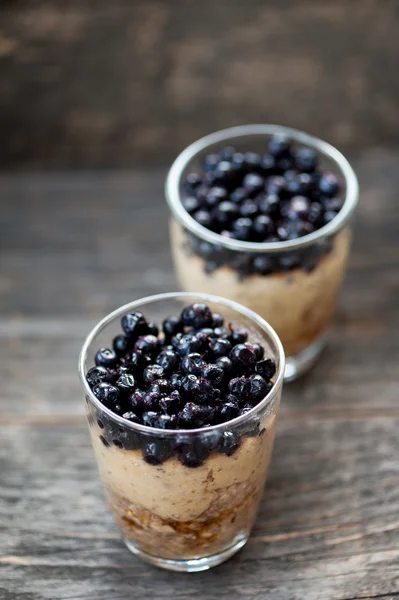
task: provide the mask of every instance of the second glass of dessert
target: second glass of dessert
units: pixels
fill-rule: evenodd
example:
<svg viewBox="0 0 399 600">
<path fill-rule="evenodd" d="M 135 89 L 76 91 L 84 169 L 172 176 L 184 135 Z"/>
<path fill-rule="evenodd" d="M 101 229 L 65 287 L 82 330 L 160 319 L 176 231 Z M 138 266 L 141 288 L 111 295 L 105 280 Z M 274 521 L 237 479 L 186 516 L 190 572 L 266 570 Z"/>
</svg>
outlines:
<svg viewBox="0 0 399 600">
<path fill-rule="evenodd" d="M 109 503 L 129 549 L 152 564 L 176 571 L 200 571 L 219 564 L 234 554 L 246 543 L 255 520 L 270 462 L 284 374 L 285 361 L 282 345 L 272 328 L 258 315 L 232 301 L 209 295 L 176 293 L 149 297 L 122 307 L 102 320 L 88 336 L 81 353 L 79 369 L 86 400 L 86 409 L 92 442 L 100 474 Z"/>
<path fill-rule="evenodd" d="M 182 152 L 171 167 L 166 184 L 166 197 L 171 210 L 171 245 L 178 280 L 183 290 L 193 290 L 226 296 L 250 308 L 267 320 L 277 332 L 283 344 L 287 358 L 285 380 L 294 379 L 313 365 L 325 345 L 325 332 L 334 312 L 341 283 L 346 267 L 351 237 L 349 222 L 357 203 L 358 186 L 355 174 L 345 157 L 328 143 L 296 130 L 273 125 L 249 125 L 216 132 L 197 141 Z"/>
</svg>

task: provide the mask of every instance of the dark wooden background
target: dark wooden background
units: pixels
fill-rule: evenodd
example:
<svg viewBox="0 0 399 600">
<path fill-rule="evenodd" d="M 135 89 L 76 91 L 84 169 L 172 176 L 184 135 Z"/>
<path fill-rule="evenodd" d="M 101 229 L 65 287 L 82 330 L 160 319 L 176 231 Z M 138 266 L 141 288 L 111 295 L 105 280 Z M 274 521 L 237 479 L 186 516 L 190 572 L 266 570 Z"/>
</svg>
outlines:
<svg viewBox="0 0 399 600">
<path fill-rule="evenodd" d="M 399 79 L 397 75 L 399 54 L 399 2 L 395 0 L 221 0 L 69 0 L 2 0 L 0 11 L 0 167 L 80 167 L 165 165 L 190 141 L 219 128 L 249 122 L 276 122 L 301 128 L 323 137 L 345 150 L 374 146 L 389 146 L 399 142 Z"/>
</svg>

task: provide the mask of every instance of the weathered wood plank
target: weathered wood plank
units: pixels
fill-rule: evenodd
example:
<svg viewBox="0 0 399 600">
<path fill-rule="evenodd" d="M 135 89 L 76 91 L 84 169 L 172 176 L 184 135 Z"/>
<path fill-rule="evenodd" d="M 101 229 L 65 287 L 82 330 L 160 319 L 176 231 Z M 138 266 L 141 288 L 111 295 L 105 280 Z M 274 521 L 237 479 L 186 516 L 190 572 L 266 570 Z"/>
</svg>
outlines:
<svg viewBox="0 0 399 600">
<path fill-rule="evenodd" d="M 361 148 L 367 145 L 397 143 L 399 128 L 397 116 L 399 89 L 397 74 L 398 39 L 396 30 L 398 6 L 396 0 L 357 2 L 307 0 L 303 1 L 221 0 L 204 4 L 182 0 L 106 1 L 21 0 L 17 2 L 3 2 L 0 18 L 0 123 L 2 134 L 0 165 L 66 166 L 127 166 L 166 163 L 186 145 L 202 135 L 223 127 L 250 122 L 280 122 L 311 131 L 343 147 Z"/>
<path fill-rule="evenodd" d="M 152 597 L 158 599 L 200 597 L 207 588 L 209 597 L 238 598 L 272 597 L 277 599 L 298 598 L 335 600 L 366 595 L 393 593 L 399 589 L 398 543 L 399 479 L 397 433 L 399 418 L 348 421 L 339 419 L 327 421 L 312 418 L 299 422 L 292 419 L 281 419 L 268 489 L 254 533 L 246 549 L 233 561 L 208 574 L 197 575 L 191 578 L 154 571 L 131 556 L 123 546 L 104 501 L 97 475 L 85 424 L 10 425 L 1 437 L 2 478 L 0 516 L 3 526 L 0 563 L 2 585 L 18 594 L 31 593 L 33 598 L 55 599 Z"/>
</svg>

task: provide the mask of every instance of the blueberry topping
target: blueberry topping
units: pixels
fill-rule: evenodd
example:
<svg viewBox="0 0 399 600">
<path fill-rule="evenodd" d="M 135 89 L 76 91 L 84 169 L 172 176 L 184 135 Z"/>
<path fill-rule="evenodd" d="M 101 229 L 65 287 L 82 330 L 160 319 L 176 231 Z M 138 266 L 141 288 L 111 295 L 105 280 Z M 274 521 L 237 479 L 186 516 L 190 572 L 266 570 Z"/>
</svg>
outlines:
<svg viewBox="0 0 399 600">
<path fill-rule="evenodd" d="M 113 350 L 106 348 L 102 348 L 97 351 L 95 358 L 95 362 L 97 366 L 101 366 L 106 368 L 110 368 L 115 367 L 118 361 L 118 358 L 116 354 Z"/>
<path fill-rule="evenodd" d="M 274 360 L 264 357 L 264 348 L 258 343 L 250 344 L 247 329 L 224 324 L 223 316 L 212 312 L 206 304 L 194 303 L 183 309 L 180 317 L 168 317 L 163 323 L 163 333 L 160 337 L 157 325 L 147 321 L 142 313 L 129 313 L 122 321 L 125 333 L 116 336 L 113 341 L 114 351 L 102 347 L 96 354 L 96 362 L 101 362 L 88 371 L 87 380 L 95 395 L 102 404 L 127 421 L 162 430 L 184 429 L 188 430 L 206 428 L 225 423 L 249 411 L 267 395 L 273 385 L 270 380 L 276 369 Z M 218 451 L 227 455 L 234 453 L 240 445 L 240 435 L 248 435 L 242 426 L 239 433 L 228 431 L 222 435 L 219 430 L 206 432 L 206 440 L 199 441 L 196 435 L 172 448 L 161 433 L 143 443 L 143 436 L 131 428 L 124 428 L 102 416 L 97 420 L 105 445 L 127 450 L 142 448 L 143 458 L 150 464 L 160 464 L 174 453 L 182 464 L 192 468 L 200 466 L 211 452 Z M 95 425 L 95 419 L 90 417 L 89 424 Z"/>
</svg>

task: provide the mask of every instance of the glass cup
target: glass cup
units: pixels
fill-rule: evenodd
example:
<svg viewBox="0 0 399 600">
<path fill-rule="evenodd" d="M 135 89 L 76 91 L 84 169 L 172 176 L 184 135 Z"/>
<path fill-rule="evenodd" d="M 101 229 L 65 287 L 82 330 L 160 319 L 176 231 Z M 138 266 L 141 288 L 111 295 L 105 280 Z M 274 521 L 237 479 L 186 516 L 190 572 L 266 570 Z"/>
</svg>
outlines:
<svg viewBox="0 0 399 600">
<path fill-rule="evenodd" d="M 79 372 L 86 399 L 86 409 L 92 443 L 107 498 L 128 548 L 146 561 L 166 569 L 189 572 L 205 570 L 226 560 L 245 544 L 253 526 L 264 486 L 271 456 L 282 387 L 285 363 L 284 352 L 280 341 L 273 329 L 260 317 L 247 308 L 229 300 L 205 294 L 167 293 L 142 299 L 123 306 L 104 318 L 87 337 L 80 354 Z M 132 423 L 115 414 L 99 402 L 88 385 L 85 374 L 92 365 L 95 352 L 101 346 L 108 347 L 111 339 L 120 332 L 120 316 L 139 309 L 150 319 L 159 323 L 168 315 L 179 314 L 183 306 L 196 301 L 205 302 L 235 327 L 247 327 L 250 341 L 257 341 L 265 347 L 265 355 L 274 359 L 277 366 L 273 388 L 261 402 L 246 414 L 220 425 L 190 430 L 163 430 Z"/>
<path fill-rule="evenodd" d="M 349 222 L 358 201 L 358 185 L 356 175 L 345 157 L 336 149 L 327 143 L 308 134 L 284 127 L 272 125 L 248 125 L 219 131 L 197 141 L 185 149 L 173 163 L 166 180 L 166 198 L 172 213 L 170 228 L 171 247 L 177 276 L 182 289 L 222 295 L 247 306 L 270 323 L 281 339 L 287 357 L 285 380 L 293 380 L 312 366 L 320 354 L 325 344 L 325 332 L 334 312 L 341 283 L 346 267 L 351 238 Z M 295 145 L 305 146 L 316 150 L 320 165 L 337 175 L 343 185 L 343 206 L 334 219 L 316 231 L 299 238 L 286 241 L 261 243 L 241 241 L 223 236 L 206 229 L 191 217 L 182 204 L 184 179 L 190 172 L 198 172 L 205 156 L 231 145 L 238 152 L 265 152 L 268 140 L 275 134 L 283 134 Z"/>
</svg>

